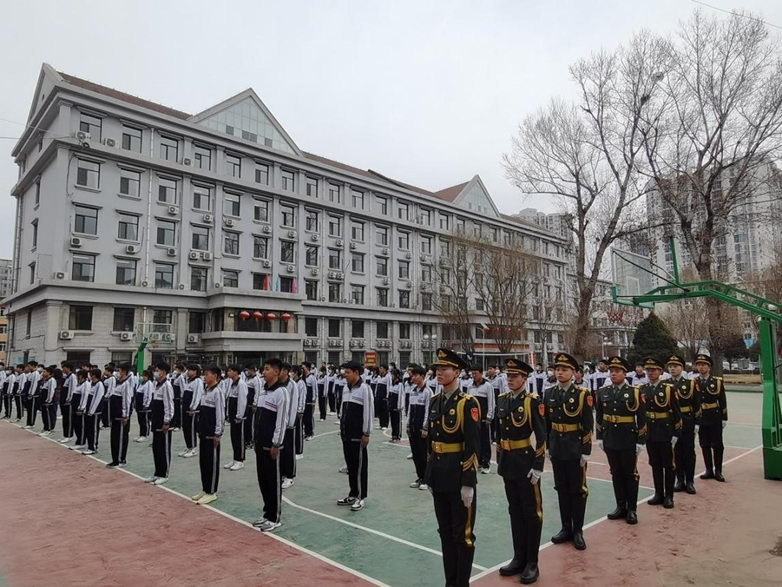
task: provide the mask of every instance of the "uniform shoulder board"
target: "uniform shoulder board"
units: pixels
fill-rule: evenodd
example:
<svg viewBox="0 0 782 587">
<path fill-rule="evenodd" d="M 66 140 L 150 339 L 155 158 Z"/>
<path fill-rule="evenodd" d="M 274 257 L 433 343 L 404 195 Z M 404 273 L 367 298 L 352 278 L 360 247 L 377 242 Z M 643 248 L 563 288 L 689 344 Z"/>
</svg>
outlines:
<svg viewBox="0 0 782 587">
<path fill-rule="evenodd" d="M 540 397 L 536 391 L 531 392 L 533 393 L 527 394 L 534 399 L 540 399 Z"/>
<path fill-rule="evenodd" d="M 579 391 L 583 392 L 587 392 L 588 394 L 589 390 L 587 388 L 583 387 L 578 387 Z"/>
<path fill-rule="evenodd" d="M 465 392 L 462 392 L 461 391 L 460 396 L 470 400 L 475 399 L 471 395 Z"/>
<path fill-rule="evenodd" d="M 722 381 L 723 378 L 719 376 L 716 376 L 713 378 L 719 381 Z"/>
<path fill-rule="evenodd" d="M 503 392 L 505 393 L 500 393 L 498 397 L 504 397 L 509 395 L 509 393 L 507 392 Z"/>
</svg>

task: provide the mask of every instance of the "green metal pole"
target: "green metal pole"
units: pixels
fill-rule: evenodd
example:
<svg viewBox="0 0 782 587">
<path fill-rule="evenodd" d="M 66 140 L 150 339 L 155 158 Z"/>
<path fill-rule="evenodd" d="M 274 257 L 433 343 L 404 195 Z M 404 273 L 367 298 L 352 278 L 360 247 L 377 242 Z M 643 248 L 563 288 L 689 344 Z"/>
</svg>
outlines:
<svg viewBox="0 0 782 587">
<path fill-rule="evenodd" d="M 674 280 L 677 284 L 681 283 L 680 279 L 678 262 L 677 255 L 676 244 L 676 240 L 673 234 L 670 238 L 670 248 L 672 257 L 673 267 L 673 274 Z"/>
<path fill-rule="evenodd" d="M 147 345 L 147 342 L 141 342 L 137 350 L 136 358 L 136 362 L 137 374 L 141 374 L 144 370 L 145 363 L 144 360 L 144 351 Z"/>
<path fill-rule="evenodd" d="M 777 383 L 777 355 L 775 325 L 771 320 L 764 318 L 760 320 L 759 329 L 760 354 L 763 383 L 763 405 L 762 428 L 764 476 L 767 479 L 782 480 L 782 412 L 780 408 Z"/>
</svg>

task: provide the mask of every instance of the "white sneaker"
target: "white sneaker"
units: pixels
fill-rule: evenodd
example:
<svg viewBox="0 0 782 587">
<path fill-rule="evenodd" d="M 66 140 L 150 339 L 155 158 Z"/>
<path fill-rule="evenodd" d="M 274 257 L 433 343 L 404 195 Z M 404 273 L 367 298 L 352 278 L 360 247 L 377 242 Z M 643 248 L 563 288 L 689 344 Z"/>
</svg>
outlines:
<svg viewBox="0 0 782 587">
<path fill-rule="evenodd" d="M 334 423 L 336 425 L 340 425 L 340 422 L 338 418 Z"/>
<path fill-rule="evenodd" d="M 245 468 L 244 462 L 234 462 L 230 468 L 228 469 L 231 471 L 236 471 L 241 470 Z"/>
<path fill-rule="evenodd" d="M 252 526 L 258 528 L 268 521 L 265 517 L 261 517 L 263 518 L 259 519 L 252 523 Z"/>
<path fill-rule="evenodd" d="M 417 480 L 411 483 L 410 483 L 409 487 L 412 488 L 416 489 L 420 488 L 421 484 L 421 480 Z"/>
<path fill-rule="evenodd" d="M 183 456 L 185 458 L 190 458 L 194 457 L 198 455 L 198 453 L 196 449 L 192 449 L 192 450 L 186 452 Z"/>
<path fill-rule="evenodd" d="M 71 438 L 61 437 L 57 442 L 61 444 L 65 444 L 71 441 L 73 439 Z"/>
<path fill-rule="evenodd" d="M 406 459 L 408 460 L 412 460 L 413 456 L 412 453 L 411 453 L 407 455 Z"/>
<path fill-rule="evenodd" d="M 483 474 L 489 474 L 490 472 L 490 468 L 488 467 L 484 467 L 486 468 L 481 468 L 480 471 Z"/>
<path fill-rule="evenodd" d="M 68 446 L 69 450 L 80 451 L 85 449 L 86 447 L 86 445 L 74 445 L 69 447 Z"/>
<path fill-rule="evenodd" d="M 420 490 L 428 490 L 428 486 L 424 483 L 420 483 L 420 484 L 418 488 Z"/>
<path fill-rule="evenodd" d="M 135 439 L 135 440 L 133 441 L 138 443 L 145 442 L 147 439 L 147 437 L 142 436 Z"/>
<path fill-rule="evenodd" d="M 340 473 L 348 473 L 348 469 L 347 465 L 343 465 L 345 466 L 340 467 L 338 471 Z"/>
<path fill-rule="evenodd" d="M 280 527 L 281 523 L 266 520 L 258 529 L 262 532 L 269 532 L 274 530 Z"/>
<path fill-rule="evenodd" d="M 294 479 L 290 479 L 286 478 L 287 479 L 284 479 L 281 485 L 282 489 L 286 489 L 294 485 L 295 481 Z"/>
<path fill-rule="evenodd" d="M 184 457 L 188 455 L 190 451 L 189 449 L 185 449 L 187 450 L 178 453 L 178 457 Z"/>
<path fill-rule="evenodd" d="M 196 495 L 191 497 L 191 500 L 195 502 L 199 501 L 202 497 L 203 498 L 206 494 L 203 490 Z"/>
<path fill-rule="evenodd" d="M 87 456 L 95 454 L 98 451 L 95 451 L 87 449 L 88 450 L 83 450 L 82 449 L 81 454 Z"/>
<path fill-rule="evenodd" d="M 218 498 L 216 494 L 205 494 L 204 496 L 199 499 L 197 503 L 201 505 L 206 505 L 211 503 L 217 500 Z"/>
<path fill-rule="evenodd" d="M 298 454 L 300 455 L 296 455 L 295 458 L 296 460 L 300 460 L 304 458 L 304 455 L 302 454 Z"/>
<path fill-rule="evenodd" d="M 154 483 L 158 478 L 154 475 L 150 477 L 145 479 L 144 480 L 145 483 Z"/>
<path fill-rule="evenodd" d="M 351 506 L 351 511 L 357 511 L 361 510 L 364 506 L 364 500 L 362 499 L 357 499 Z"/>
<path fill-rule="evenodd" d="M 225 469 L 230 469 L 235 463 L 235 461 L 231 461 L 222 467 Z"/>
<path fill-rule="evenodd" d="M 154 485 L 162 485 L 166 483 L 167 483 L 168 479 L 167 477 L 158 477 L 160 478 L 156 478 L 153 482 Z"/>
</svg>

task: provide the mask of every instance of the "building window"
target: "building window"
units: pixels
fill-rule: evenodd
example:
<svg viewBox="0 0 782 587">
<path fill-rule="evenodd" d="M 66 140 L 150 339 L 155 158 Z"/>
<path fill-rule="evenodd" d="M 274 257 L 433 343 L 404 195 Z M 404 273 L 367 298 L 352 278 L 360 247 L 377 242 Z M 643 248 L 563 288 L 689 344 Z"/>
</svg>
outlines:
<svg viewBox="0 0 782 587">
<path fill-rule="evenodd" d="M 387 277 L 388 275 L 388 259 L 383 257 L 376 257 L 376 272 L 378 276 Z"/>
<path fill-rule="evenodd" d="M 305 251 L 305 264 L 309 266 L 318 266 L 318 257 L 319 247 L 312 245 L 307 245 Z"/>
<path fill-rule="evenodd" d="M 355 221 L 351 223 L 351 239 L 356 241 L 363 242 L 364 240 L 364 236 L 365 224 L 362 222 L 355 222 Z"/>
<path fill-rule="evenodd" d="M 136 275 L 136 269 L 137 263 L 135 260 L 125 259 L 118 259 L 116 266 L 116 284 L 121 285 L 135 285 Z"/>
<path fill-rule="evenodd" d="M 270 289 L 269 288 L 268 274 L 262 273 L 253 273 L 253 289 L 256 290 L 266 291 Z"/>
<path fill-rule="evenodd" d="M 262 222 L 268 222 L 269 214 L 269 202 L 266 200 L 260 200 L 256 199 L 254 203 L 254 220 Z"/>
<path fill-rule="evenodd" d="M 191 275 L 190 290 L 197 291 L 205 292 L 207 289 L 208 269 L 204 267 L 191 267 Z"/>
<path fill-rule="evenodd" d="M 329 183 L 328 186 L 328 191 L 329 197 L 328 199 L 330 203 L 341 204 L 340 187 L 337 185 Z"/>
<path fill-rule="evenodd" d="M 241 159 L 238 155 L 226 154 L 226 172 L 229 177 L 241 178 Z"/>
<path fill-rule="evenodd" d="M 319 212 L 311 210 L 305 210 L 305 230 L 312 232 L 318 232 L 319 228 Z"/>
<path fill-rule="evenodd" d="M 178 162 L 178 150 L 179 142 L 176 138 L 160 135 L 160 157 L 165 160 L 173 162 Z"/>
<path fill-rule="evenodd" d="M 142 149 L 142 130 L 137 128 L 123 125 L 122 144 L 122 149 L 140 153 Z"/>
<path fill-rule="evenodd" d="M 239 272 L 235 270 L 223 270 L 222 277 L 224 287 L 229 287 L 238 288 L 239 276 Z"/>
<path fill-rule="evenodd" d="M 29 266 L 29 282 L 32 286 L 35 280 L 36 270 L 36 262 L 32 262 Z"/>
<path fill-rule="evenodd" d="M 100 186 L 100 164 L 98 163 L 82 159 L 78 159 L 77 164 L 77 185 L 98 190 Z"/>
<path fill-rule="evenodd" d="M 378 306 L 383 307 L 388 307 L 388 294 L 389 290 L 385 288 L 377 288 L 376 292 L 377 294 L 377 302 Z"/>
<path fill-rule="evenodd" d="M 79 130 L 88 133 L 92 141 L 102 142 L 102 122 L 101 118 L 82 112 L 80 115 L 80 121 Z"/>
<path fill-rule="evenodd" d="M 74 232 L 82 234 L 97 235 L 97 230 L 98 210 L 96 209 L 77 205 L 75 208 L 75 221 Z M 37 233 L 37 225 L 34 225 L 36 229 Z"/>
<path fill-rule="evenodd" d="M 270 169 L 268 165 L 259 163 L 256 163 L 255 174 L 255 182 L 264 185 L 269 185 L 269 175 Z"/>
<path fill-rule="evenodd" d="M 359 209 L 363 210 L 364 206 L 364 193 L 356 190 L 351 190 L 352 205 L 353 207 Z"/>
<path fill-rule="evenodd" d="M 431 236 L 421 236 L 421 254 L 432 254 L 433 248 L 433 240 Z"/>
<path fill-rule="evenodd" d="M 206 312 L 198 311 L 188 311 L 188 333 L 199 334 L 206 332 Z"/>
<path fill-rule="evenodd" d="M 399 330 L 400 334 L 399 338 L 403 340 L 409 340 L 410 336 L 411 328 L 409 323 L 399 323 Z"/>
<path fill-rule="evenodd" d="M 161 177 L 158 181 L 158 202 L 165 204 L 176 204 L 177 200 L 177 180 Z"/>
<path fill-rule="evenodd" d="M 77 330 L 88 331 L 92 329 L 92 325 L 93 307 L 84 305 L 71 305 L 69 311 L 69 330 Z"/>
<path fill-rule="evenodd" d="M 351 253 L 351 268 L 354 273 L 365 273 L 364 265 L 364 261 L 365 255 L 361 253 Z"/>
<path fill-rule="evenodd" d="M 118 307 L 114 308 L 113 331 L 126 332 L 133 331 L 134 328 L 135 312 L 134 308 L 129 308 Z"/>
<path fill-rule="evenodd" d="M 37 208 L 40 203 L 40 196 L 41 192 L 40 179 L 35 182 L 35 195 L 34 204 Z"/>
<path fill-rule="evenodd" d="M 121 239 L 133 241 L 138 241 L 138 225 L 139 217 L 135 215 L 129 214 L 122 212 L 118 212 L 118 238 Z"/>
<path fill-rule="evenodd" d="M 364 305 L 364 286 L 358 285 L 351 285 L 351 299 L 354 305 Z"/>
<path fill-rule="evenodd" d="M 318 319 L 314 317 L 305 317 L 305 336 L 310 337 L 314 337 L 318 336 Z"/>
<path fill-rule="evenodd" d="M 339 319 L 328 319 L 328 338 L 337 338 L 341 337 L 341 327 L 342 321 Z"/>
<path fill-rule="evenodd" d="M 410 309 L 410 291 L 402 290 L 404 291 L 399 291 L 399 308 Z"/>
<path fill-rule="evenodd" d="M 402 250 L 409 250 L 410 246 L 410 233 L 404 232 L 399 232 L 398 237 L 398 248 Z"/>
<path fill-rule="evenodd" d="M 365 338 L 365 322 L 362 320 L 351 320 L 351 338 Z"/>
<path fill-rule="evenodd" d="M 170 264 L 155 264 L 155 288 L 173 289 L 174 283 L 174 266 Z"/>
<path fill-rule="evenodd" d="M 290 277 L 280 277 L 280 291 L 283 293 L 294 293 L 294 279 Z"/>
<path fill-rule="evenodd" d="M 337 249 L 329 249 L 328 253 L 329 263 L 329 269 L 342 271 L 341 250 Z"/>
<path fill-rule="evenodd" d="M 380 214 L 383 215 L 387 215 L 388 211 L 388 199 L 384 197 L 379 197 L 378 195 L 377 200 Z"/>
<path fill-rule="evenodd" d="M 282 226 L 289 228 L 295 228 L 295 208 L 292 206 L 283 204 L 281 206 Z"/>
<path fill-rule="evenodd" d="M 72 280 L 76 281 L 93 282 L 95 273 L 95 255 L 75 254 L 73 255 Z"/>
<path fill-rule="evenodd" d="M 153 331 L 158 332 L 167 332 L 173 324 L 173 310 L 155 309 L 153 312 Z"/>
<path fill-rule="evenodd" d="M 432 270 L 431 266 L 427 265 L 421 265 L 421 281 L 426 283 L 431 282 L 432 278 Z"/>
<path fill-rule="evenodd" d="M 336 216 L 329 216 L 329 236 L 336 237 L 340 237 L 342 234 L 342 217 Z"/>
<path fill-rule="evenodd" d="M 380 246 L 388 246 L 388 241 L 389 229 L 386 227 L 376 227 L 376 244 Z"/>
<path fill-rule="evenodd" d="M 223 211 L 224 215 L 236 217 L 240 217 L 241 208 L 240 203 L 240 195 L 226 192 L 224 195 L 223 204 Z"/>
<path fill-rule="evenodd" d="M 432 211 L 427 209 L 421 209 L 419 219 L 422 225 L 429 227 L 431 226 L 432 215 Z"/>
<path fill-rule="evenodd" d="M 342 297 L 341 293 L 342 291 L 340 283 L 329 283 L 328 288 L 328 301 L 334 303 L 338 303 L 342 301 Z"/>
<path fill-rule="evenodd" d="M 389 339 L 389 323 L 384 321 L 380 321 L 376 323 L 377 334 L 376 338 L 381 339 Z"/>
<path fill-rule="evenodd" d="M 26 336 L 29 338 L 31 334 L 32 318 L 32 310 L 31 310 L 27 312 L 26 323 Z"/>
<path fill-rule="evenodd" d="M 292 192 L 295 191 L 295 172 L 288 170 L 281 170 L 281 186 L 283 190 Z"/>
<path fill-rule="evenodd" d="M 410 263 L 407 261 L 399 261 L 398 269 L 398 277 L 401 279 L 410 279 Z"/>
<path fill-rule="evenodd" d="M 408 220 L 409 206 L 407 203 L 399 201 L 397 206 L 398 214 L 398 218 L 402 220 L 407 221 Z"/>
<path fill-rule="evenodd" d="M 318 282 L 314 280 L 305 280 L 305 287 L 306 299 L 310 301 L 316 301 L 318 294 Z"/>
<path fill-rule="evenodd" d="M 439 219 L 439 225 L 441 230 L 448 231 L 450 228 L 450 218 L 449 216 L 444 214 L 440 214 Z"/>
<path fill-rule="evenodd" d="M 224 253 L 231 255 L 239 255 L 239 233 L 229 232 L 224 232 Z"/>
<path fill-rule="evenodd" d="M 199 185 L 193 185 L 193 209 L 201 211 L 211 211 L 211 187 Z"/>
<path fill-rule="evenodd" d="M 314 178 L 308 177 L 307 176 L 306 180 L 306 195 L 309 197 L 316 198 L 317 196 L 318 180 Z"/>
<path fill-rule="evenodd" d="M 441 241 L 440 244 L 440 256 L 446 258 L 450 257 L 450 241 Z"/>
<path fill-rule="evenodd" d="M 162 220 L 158 219 L 157 222 L 157 238 L 156 242 L 158 245 L 171 246 L 175 246 L 176 240 L 176 223 L 172 221 Z"/>
<path fill-rule="evenodd" d="M 422 293 L 422 311 L 433 311 L 433 297 L 431 293 Z"/>
<path fill-rule="evenodd" d="M 268 238 L 254 235 L 253 238 L 253 257 L 259 259 L 268 259 Z"/>
<path fill-rule="evenodd" d="M 33 249 L 37 247 L 38 239 L 38 221 L 37 219 L 32 222 L 31 221 L 32 233 L 32 247 Z"/>
<path fill-rule="evenodd" d="M 211 166 L 212 150 L 208 147 L 202 146 L 194 143 L 194 167 L 202 170 L 211 171 Z"/>
<path fill-rule="evenodd" d="M 280 241 L 280 258 L 281 262 L 286 263 L 295 263 L 295 243 L 291 241 Z"/>
<path fill-rule="evenodd" d="M 192 249 L 204 251 L 208 251 L 209 247 L 209 228 L 198 226 L 192 226 Z"/>
<path fill-rule="evenodd" d="M 140 197 L 140 189 L 141 173 L 120 167 L 120 179 L 119 194 L 137 198 Z"/>
</svg>

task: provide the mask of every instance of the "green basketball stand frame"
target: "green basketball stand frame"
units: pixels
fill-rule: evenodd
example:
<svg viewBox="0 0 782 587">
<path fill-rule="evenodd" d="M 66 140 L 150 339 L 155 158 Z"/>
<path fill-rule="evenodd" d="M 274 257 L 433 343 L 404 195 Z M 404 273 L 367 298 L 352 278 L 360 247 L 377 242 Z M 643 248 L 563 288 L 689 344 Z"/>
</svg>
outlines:
<svg viewBox="0 0 782 587">
<path fill-rule="evenodd" d="M 782 412 L 780 405 L 778 391 L 778 375 L 782 362 L 778 362 L 777 351 L 776 328 L 782 325 L 782 306 L 772 301 L 737 287 L 717 281 L 705 281 L 681 284 L 680 280 L 674 239 L 670 239 L 673 264 L 673 281 L 668 285 L 661 286 L 641 295 L 625 296 L 619 295 L 616 284 L 612 289 L 612 301 L 617 304 L 654 309 L 654 304 L 699 297 L 709 297 L 743 309 L 759 317 L 759 338 L 761 369 L 763 382 L 762 442 L 764 466 L 764 475 L 765 479 L 782 480 Z"/>
</svg>

